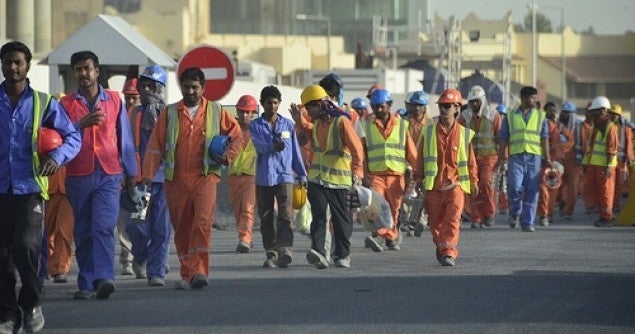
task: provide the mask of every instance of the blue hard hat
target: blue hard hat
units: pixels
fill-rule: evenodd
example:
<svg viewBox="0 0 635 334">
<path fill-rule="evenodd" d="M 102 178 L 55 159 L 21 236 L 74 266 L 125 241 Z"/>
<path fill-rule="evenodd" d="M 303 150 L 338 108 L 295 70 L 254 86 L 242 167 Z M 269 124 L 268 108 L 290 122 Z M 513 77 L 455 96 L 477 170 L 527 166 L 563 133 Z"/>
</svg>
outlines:
<svg viewBox="0 0 635 334">
<path fill-rule="evenodd" d="M 360 109 L 368 109 L 368 106 L 366 102 L 363 98 L 356 98 L 352 100 L 351 101 L 351 106 L 352 108 L 357 110 Z"/>
<path fill-rule="evenodd" d="M 574 103 L 570 101 L 565 101 L 561 107 L 562 112 L 563 111 L 570 112 L 576 112 L 577 108 Z"/>
<path fill-rule="evenodd" d="M 505 105 L 501 104 L 499 104 L 496 108 L 497 112 L 502 113 L 500 114 L 505 114 L 507 113 L 507 109 Z"/>
<path fill-rule="evenodd" d="M 140 77 L 149 79 L 157 82 L 163 84 L 161 85 L 165 86 L 167 81 L 167 76 L 166 72 L 159 66 L 157 65 L 153 65 L 146 67 L 140 75 Z"/>
<path fill-rule="evenodd" d="M 377 104 L 393 102 L 389 92 L 385 89 L 376 89 L 376 90 L 372 92 L 370 99 L 371 104 Z"/>
<path fill-rule="evenodd" d="M 423 91 L 415 91 L 411 97 L 409 101 L 410 103 L 420 105 L 424 105 L 424 106 L 428 105 L 429 97 L 429 95 Z"/>
<path fill-rule="evenodd" d="M 320 80 L 319 84 L 324 87 L 325 86 L 329 87 L 330 86 L 334 83 L 338 85 L 341 88 L 343 88 L 343 82 L 341 78 L 338 74 L 334 73 L 330 73 L 324 77 Z"/>
<path fill-rule="evenodd" d="M 211 158 L 218 156 L 223 157 L 225 156 L 231 142 L 231 138 L 226 135 L 215 135 L 212 139 L 209 149 L 209 154 Z"/>
<path fill-rule="evenodd" d="M 402 116 L 406 116 L 407 114 L 407 110 L 403 108 L 401 108 L 397 110 L 397 114 L 401 115 Z"/>
</svg>

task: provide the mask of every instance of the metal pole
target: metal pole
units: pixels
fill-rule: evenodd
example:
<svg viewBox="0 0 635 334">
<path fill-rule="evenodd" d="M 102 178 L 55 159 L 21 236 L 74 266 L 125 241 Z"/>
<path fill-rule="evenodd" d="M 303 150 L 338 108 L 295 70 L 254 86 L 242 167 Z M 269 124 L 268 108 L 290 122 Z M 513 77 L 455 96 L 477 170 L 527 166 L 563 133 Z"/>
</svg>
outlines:
<svg viewBox="0 0 635 334">
<path fill-rule="evenodd" d="M 535 0 L 532 0 L 532 57 L 532 86 L 536 88 L 537 76 L 537 39 L 536 18 L 536 13 L 537 5 L 535 4 Z"/>
<path fill-rule="evenodd" d="M 563 104 L 567 97 L 567 87 L 566 80 L 567 82 L 566 66 L 566 62 L 565 41 L 566 41 L 564 33 L 565 26 L 564 25 L 564 7 L 560 7 L 561 13 L 561 58 L 562 80 L 562 85 L 561 90 L 562 100 Z"/>
<path fill-rule="evenodd" d="M 328 65 L 328 69 L 330 72 L 331 68 L 331 22 L 330 17 L 327 16 L 326 18 L 327 28 L 327 47 L 328 59 L 327 57 Z"/>
</svg>

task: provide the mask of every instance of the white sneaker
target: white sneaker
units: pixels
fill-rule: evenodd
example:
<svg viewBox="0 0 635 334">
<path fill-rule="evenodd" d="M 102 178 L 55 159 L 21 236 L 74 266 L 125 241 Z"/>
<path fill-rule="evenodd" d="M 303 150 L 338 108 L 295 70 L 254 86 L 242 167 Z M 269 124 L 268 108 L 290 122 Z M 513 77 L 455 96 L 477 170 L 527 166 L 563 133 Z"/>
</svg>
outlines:
<svg viewBox="0 0 635 334">
<path fill-rule="evenodd" d="M 320 269 L 324 269 L 328 268 L 328 260 L 321 254 L 317 251 L 313 249 L 312 249 L 306 254 L 306 258 L 309 263 L 313 265 L 317 268 Z"/>
<path fill-rule="evenodd" d="M 347 256 L 347 257 L 340 259 L 338 259 L 335 261 L 336 267 L 343 268 L 349 268 L 351 264 L 350 256 Z"/>
<path fill-rule="evenodd" d="M 147 278 L 146 267 L 146 262 L 142 262 L 134 261 L 132 263 L 132 269 L 137 279 L 145 279 Z"/>
<path fill-rule="evenodd" d="M 192 287 L 190 287 L 190 282 L 186 280 L 180 280 L 182 281 L 178 281 L 175 285 L 175 289 L 180 290 L 188 290 Z"/>
</svg>

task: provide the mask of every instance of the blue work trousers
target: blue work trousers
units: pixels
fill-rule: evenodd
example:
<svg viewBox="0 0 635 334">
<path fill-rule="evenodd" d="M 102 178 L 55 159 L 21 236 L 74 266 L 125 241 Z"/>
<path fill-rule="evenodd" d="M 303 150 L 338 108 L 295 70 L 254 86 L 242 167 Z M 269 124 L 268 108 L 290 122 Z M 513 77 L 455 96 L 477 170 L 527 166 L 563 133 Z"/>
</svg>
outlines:
<svg viewBox="0 0 635 334">
<path fill-rule="evenodd" d="M 534 225 L 539 195 L 541 168 L 541 156 L 527 153 L 521 153 L 510 156 L 509 162 L 508 179 L 508 194 L 510 203 L 511 217 L 520 217 L 522 227 Z"/>
<path fill-rule="evenodd" d="M 166 264 L 168 256 L 171 230 L 170 218 L 167 206 L 164 187 L 163 183 L 153 183 L 151 190 L 151 201 L 148 210 L 146 223 L 138 223 L 131 220 L 128 215 L 126 230 L 132 244 L 131 251 L 136 262 L 147 262 L 147 274 L 148 278 L 158 277 L 159 278 L 164 278 L 166 273 Z"/>
<path fill-rule="evenodd" d="M 77 262 L 79 268 L 78 285 L 80 290 L 95 290 L 95 280 L 106 279 L 114 280 L 114 265 L 115 237 L 114 232 L 118 217 L 120 205 L 119 201 L 121 189 L 122 174 L 109 175 L 96 163 L 94 172 L 86 176 L 67 176 L 66 182 L 67 196 L 73 211 L 75 221 L 74 234 L 75 249 Z"/>
</svg>

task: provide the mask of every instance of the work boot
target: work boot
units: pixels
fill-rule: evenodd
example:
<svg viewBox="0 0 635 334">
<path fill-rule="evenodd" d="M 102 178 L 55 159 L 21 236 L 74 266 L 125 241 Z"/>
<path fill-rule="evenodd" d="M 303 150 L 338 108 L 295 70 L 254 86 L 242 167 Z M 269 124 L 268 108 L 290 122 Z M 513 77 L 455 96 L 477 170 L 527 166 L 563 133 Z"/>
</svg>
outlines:
<svg viewBox="0 0 635 334">
<path fill-rule="evenodd" d="M 450 256 L 444 256 L 441 261 L 441 265 L 444 266 L 455 266 L 455 260 Z"/>
<path fill-rule="evenodd" d="M 55 274 L 57 275 L 53 275 L 53 282 L 56 283 L 67 283 L 68 280 L 66 275 L 62 274 Z"/>
<path fill-rule="evenodd" d="M 124 264 L 123 263 L 122 268 L 121 275 L 128 276 L 128 275 L 132 275 L 134 274 L 132 266 L 133 265 L 129 262 L 128 262 Z"/>
<path fill-rule="evenodd" d="M 132 267 L 134 274 L 135 274 L 137 279 L 145 279 L 147 278 L 146 267 L 146 262 L 140 262 L 135 260 L 134 259 L 132 263 Z"/>
<path fill-rule="evenodd" d="M 277 266 L 276 264 L 278 256 L 277 257 L 277 252 L 273 251 L 267 251 L 266 254 L 266 259 L 263 264 L 263 267 L 268 268 L 276 268 Z"/>
<path fill-rule="evenodd" d="M 509 225 L 511 229 L 512 228 L 517 228 L 520 224 L 520 218 L 518 217 L 511 216 Z"/>
<path fill-rule="evenodd" d="M 5 321 L 0 323 L 0 334 L 9 334 L 18 333 L 19 329 L 19 328 L 14 320 L 7 320 Z"/>
<path fill-rule="evenodd" d="M 179 280 L 175 285 L 175 289 L 180 290 L 188 290 L 192 287 L 190 287 L 190 282 L 186 280 Z"/>
<path fill-rule="evenodd" d="M 278 259 L 276 263 L 277 266 L 283 268 L 287 268 L 288 266 L 292 261 L 292 252 L 290 248 L 286 247 L 282 248 L 278 256 Z"/>
<path fill-rule="evenodd" d="M 217 230 L 224 230 L 228 227 L 224 224 L 217 223 L 213 223 L 212 227 L 216 229 Z"/>
<path fill-rule="evenodd" d="M 148 280 L 148 285 L 151 286 L 165 286 L 166 283 L 164 279 L 160 277 L 153 277 Z"/>
<path fill-rule="evenodd" d="M 73 299 L 91 299 L 95 297 L 95 291 L 91 290 L 79 290 L 73 294 Z"/>
<path fill-rule="evenodd" d="M 250 251 L 251 245 L 248 243 L 244 241 L 240 241 L 236 249 L 236 252 L 241 253 L 249 253 Z"/>
<path fill-rule="evenodd" d="M 108 299 L 111 294 L 114 293 L 115 289 L 114 283 L 112 280 L 106 279 L 99 279 L 101 280 L 97 280 L 96 289 L 96 298 L 99 299 Z"/>
<path fill-rule="evenodd" d="M 383 248 L 376 239 L 376 237 L 370 237 L 370 236 L 365 238 L 365 247 L 367 244 L 367 247 L 372 249 L 375 252 L 381 252 L 384 250 Z"/>
<path fill-rule="evenodd" d="M 487 227 L 492 227 L 494 224 L 494 218 L 492 217 L 485 217 L 483 223 L 484 226 Z"/>
<path fill-rule="evenodd" d="M 533 225 L 529 225 L 527 226 L 523 226 L 522 229 L 523 232 L 535 232 L 535 227 Z"/>
<path fill-rule="evenodd" d="M 594 222 L 594 226 L 599 227 L 612 227 L 613 225 L 613 221 L 611 220 L 606 220 L 602 218 L 600 218 Z"/>
<path fill-rule="evenodd" d="M 324 256 L 317 251 L 313 249 L 311 249 L 306 255 L 306 257 L 307 261 L 318 269 L 324 269 L 328 268 L 329 264 L 329 263 L 325 256 Z"/>
<path fill-rule="evenodd" d="M 416 237 L 420 237 L 422 236 L 422 232 L 426 229 L 424 228 L 427 226 L 420 222 L 418 222 L 415 224 L 414 235 Z"/>
<path fill-rule="evenodd" d="M 44 327 L 45 321 L 42 311 L 41 306 L 36 306 L 29 312 L 25 312 L 24 317 L 23 325 L 23 329 L 28 333 L 32 333 L 40 331 Z"/>
<path fill-rule="evenodd" d="M 443 257 L 439 249 L 436 249 L 436 259 L 438 263 L 439 261 L 439 264 L 442 264 Z"/>
<path fill-rule="evenodd" d="M 385 243 L 387 249 L 390 250 L 395 251 L 399 251 L 400 249 L 400 247 L 397 241 L 393 240 L 386 240 Z"/>
<path fill-rule="evenodd" d="M 471 223 L 471 228 L 481 228 L 484 226 L 480 223 L 474 222 Z"/>
<path fill-rule="evenodd" d="M 202 274 L 196 274 L 192 277 L 190 285 L 192 289 L 202 289 L 208 286 L 208 281 L 206 276 Z"/>
<path fill-rule="evenodd" d="M 541 217 L 540 221 L 540 225 L 543 226 L 549 226 L 550 222 L 548 217 Z"/>
</svg>

